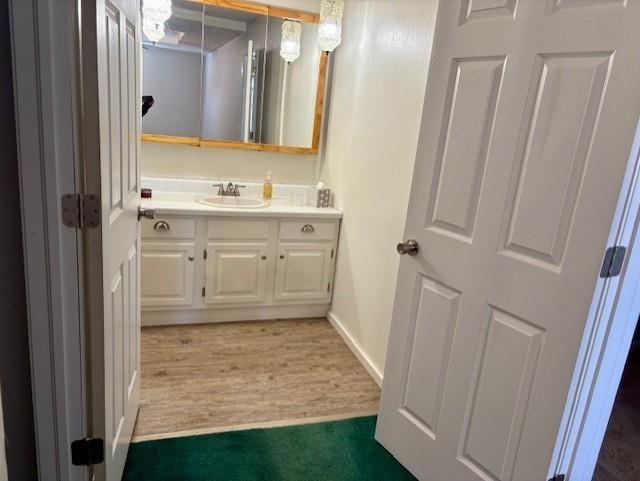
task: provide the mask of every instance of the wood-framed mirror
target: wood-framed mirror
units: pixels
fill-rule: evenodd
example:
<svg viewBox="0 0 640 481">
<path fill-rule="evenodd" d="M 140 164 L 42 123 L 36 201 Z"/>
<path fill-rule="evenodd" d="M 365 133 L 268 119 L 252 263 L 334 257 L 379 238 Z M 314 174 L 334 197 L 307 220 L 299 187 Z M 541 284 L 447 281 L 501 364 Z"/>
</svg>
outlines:
<svg viewBox="0 0 640 481">
<path fill-rule="evenodd" d="M 172 0 L 172 16 L 165 24 L 164 37 L 154 42 L 143 36 L 143 100 L 147 105 L 143 108 L 142 141 L 300 154 L 316 154 L 319 146 L 325 95 L 328 53 L 321 50 L 317 42 L 318 14 L 236 0 Z M 289 38 L 292 30 L 297 31 L 299 53 L 287 61 L 281 54 L 281 48 Z"/>
</svg>

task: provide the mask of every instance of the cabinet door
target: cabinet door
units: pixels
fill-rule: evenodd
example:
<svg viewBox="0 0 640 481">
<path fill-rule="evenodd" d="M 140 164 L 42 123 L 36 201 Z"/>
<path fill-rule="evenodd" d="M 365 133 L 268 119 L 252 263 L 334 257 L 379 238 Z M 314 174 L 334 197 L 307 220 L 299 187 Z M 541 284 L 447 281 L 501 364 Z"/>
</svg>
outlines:
<svg viewBox="0 0 640 481">
<path fill-rule="evenodd" d="M 164 243 L 147 242 L 142 244 L 142 256 L 141 303 L 142 307 L 189 306 L 193 304 L 194 296 L 194 271 L 195 243 L 168 242 Z"/>
<path fill-rule="evenodd" d="M 207 251 L 205 303 L 210 304 L 235 303 L 255 303 L 264 301 L 265 295 L 266 269 L 267 263 L 267 244 L 236 243 L 232 244 L 216 243 L 209 243 Z"/>
<path fill-rule="evenodd" d="M 330 298 L 331 287 L 330 283 L 331 279 L 333 244 L 328 243 L 300 244 L 280 243 L 278 253 L 278 263 L 275 286 L 275 300 L 325 300 Z"/>
</svg>

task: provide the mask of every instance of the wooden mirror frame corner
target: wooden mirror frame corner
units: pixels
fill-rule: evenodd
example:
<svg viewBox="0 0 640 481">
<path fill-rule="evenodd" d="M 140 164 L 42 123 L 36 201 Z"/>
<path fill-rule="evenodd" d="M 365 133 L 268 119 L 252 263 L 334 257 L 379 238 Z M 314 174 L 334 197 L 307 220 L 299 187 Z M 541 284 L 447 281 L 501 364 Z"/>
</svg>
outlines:
<svg viewBox="0 0 640 481">
<path fill-rule="evenodd" d="M 324 108 L 329 52 L 322 51 L 320 56 L 314 115 L 314 124 L 311 147 L 301 147 L 272 144 L 246 142 L 230 140 L 206 139 L 199 137 L 189 137 L 154 134 L 141 134 L 141 141 L 169 144 L 226 148 L 245 150 L 284 153 L 306 155 L 318 154 L 320 141 Z M 291 19 L 307 23 L 319 23 L 319 14 L 255 3 L 239 0 L 188 0 L 192 2 L 220 7 L 278 18 Z"/>
</svg>

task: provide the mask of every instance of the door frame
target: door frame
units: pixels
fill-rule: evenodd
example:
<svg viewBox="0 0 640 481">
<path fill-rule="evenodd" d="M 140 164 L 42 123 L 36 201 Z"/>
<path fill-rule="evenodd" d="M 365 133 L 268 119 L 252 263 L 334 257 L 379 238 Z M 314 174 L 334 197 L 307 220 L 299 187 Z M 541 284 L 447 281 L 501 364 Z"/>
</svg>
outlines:
<svg viewBox="0 0 640 481">
<path fill-rule="evenodd" d="M 567 474 L 567 481 L 590 481 L 593 475 L 629 351 L 633 335 L 640 311 L 640 240 L 638 231 L 640 227 L 640 121 L 637 126 L 607 245 L 612 246 L 618 245 L 627 247 L 626 259 L 620 277 L 598 278 L 585 328 L 563 417 L 549 473 L 550 477 L 556 474 Z"/>
<path fill-rule="evenodd" d="M 10 0 L 9 2 L 23 245 L 37 465 L 40 480 L 66 480 L 79 481 L 88 479 L 89 469 L 71 465 L 71 441 L 87 436 L 87 414 L 86 410 L 82 272 L 81 248 L 83 240 L 80 231 L 63 226 L 59 201 L 63 193 L 79 191 L 78 174 L 81 163 L 79 125 L 80 112 L 78 19 L 79 12 L 76 0 Z"/>
</svg>

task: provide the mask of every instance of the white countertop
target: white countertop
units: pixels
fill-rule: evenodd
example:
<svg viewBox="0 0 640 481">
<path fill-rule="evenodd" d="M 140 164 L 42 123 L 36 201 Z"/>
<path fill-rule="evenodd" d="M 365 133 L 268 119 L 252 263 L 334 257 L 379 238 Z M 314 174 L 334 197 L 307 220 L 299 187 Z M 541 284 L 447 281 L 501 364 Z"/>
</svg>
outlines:
<svg viewBox="0 0 640 481">
<path fill-rule="evenodd" d="M 203 196 L 211 196 L 211 194 L 176 192 L 163 192 L 154 190 L 152 199 L 141 199 L 141 205 L 145 208 L 154 208 L 158 214 L 187 215 L 228 216 L 287 218 L 313 218 L 338 219 L 342 218 L 342 212 L 335 208 L 319 208 L 302 205 L 293 205 L 290 197 L 282 197 L 274 196 L 267 207 L 253 208 L 223 207 L 211 206 L 200 203 L 197 199 Z"/>
</svg>

